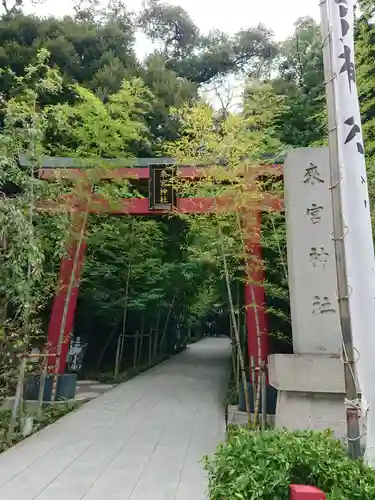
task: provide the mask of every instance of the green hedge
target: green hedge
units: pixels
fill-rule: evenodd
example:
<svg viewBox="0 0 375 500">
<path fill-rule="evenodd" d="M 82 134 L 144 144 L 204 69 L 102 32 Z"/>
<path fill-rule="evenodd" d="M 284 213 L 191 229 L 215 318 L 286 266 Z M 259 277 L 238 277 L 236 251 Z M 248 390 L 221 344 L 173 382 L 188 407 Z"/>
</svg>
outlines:
<svg viewBox="0 0 375 500">
<path fill-rule="evenodd" d="M 333 438 L 330 432 L 319 432 L 305 431 L 295 432 L 279 431 L 255 432 L 245 428 L 236 428 L 229 431 L 227 442 L 220 445 L 213 457 L 205 457 L 205 467 L 209 477 L 209 488 L 210 500 L 288 500 L 289 484 L 303 484 L 316 486 L 325 492 L 329 500 L 375 500 L 375 471 L 365 466 L 361 460 L 353 461 L 348 458 L 342 444 Z"/>
</svg>

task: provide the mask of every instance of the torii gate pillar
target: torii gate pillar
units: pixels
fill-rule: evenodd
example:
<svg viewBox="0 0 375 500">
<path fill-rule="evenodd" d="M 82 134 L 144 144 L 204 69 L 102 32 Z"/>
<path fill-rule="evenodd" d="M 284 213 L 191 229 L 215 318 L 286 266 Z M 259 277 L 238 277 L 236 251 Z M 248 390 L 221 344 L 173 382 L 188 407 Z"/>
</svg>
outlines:
<svg viewBox="0 0 375 500">
<path fill-rule="evenodd" d="M 250 238 L 246 241 L 246 248 L 248 255 L 247 275 L 245 277 L 245 298 L 246 318 L 247 332 L 248 352 L 250 367 L 260 367 L 261 362 L 267 364 L 267 360 L 269 353 L 269 340 L 266 309 L 266 301 L 264 284 L 265 278 L 265 272 L 262 265 L 263 259 L 263 253 L 260 239 L 261 231 L 261 211 L 256 211 L 254 215 L 254 220 Z M 250 381 L 254 382 L 252 369 L 250 371 Z"/>
</svg>

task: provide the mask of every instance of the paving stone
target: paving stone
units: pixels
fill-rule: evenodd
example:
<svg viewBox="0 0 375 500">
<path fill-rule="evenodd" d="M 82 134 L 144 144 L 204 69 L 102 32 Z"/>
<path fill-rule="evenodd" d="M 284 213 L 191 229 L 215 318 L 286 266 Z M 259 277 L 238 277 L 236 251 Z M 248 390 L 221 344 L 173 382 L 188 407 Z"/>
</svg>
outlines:
<svg viewBox="0 0 375 500">
<path fill-rule="evenodd" d="M 204 454 L 213 452 L 218 442 L 224 438 L 225 427 L 223 401 L 230 364 L 230 346 L 227 338 L 210 338 L 190 346 L 187 350 L 156 367 L 90 401 L 78 410 L 0 455 L 0 499 L 8 500 L 205 500 L 206 478 L 200 460 Z"/>
</svg>

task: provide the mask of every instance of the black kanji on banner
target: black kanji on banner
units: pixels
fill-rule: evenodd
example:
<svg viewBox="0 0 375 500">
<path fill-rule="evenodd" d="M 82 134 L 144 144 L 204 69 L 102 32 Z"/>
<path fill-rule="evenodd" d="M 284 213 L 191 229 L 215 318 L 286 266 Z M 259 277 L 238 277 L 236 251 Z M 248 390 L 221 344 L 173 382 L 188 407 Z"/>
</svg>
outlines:
<svg viewBox="0 0 375 500">
<path fill-rule="evenodd" d="M 356 83 L 356 77 L 355 66 L 354 62 L 352 62 L 351 58 L 352 52 L 350 48 L 346 45 L 344 45 L 344 52 L 340 54 L 339 58 L 344 60 L 344 64 L 342 66 L 340 70 L 340 74 L 347 72 L 349 87 L 351 93 L 352 90 L 352 83 Z"/>
<path fill-rule="evenodd" d="M 337 5 L 338 3 L 341 22 L 341 33 L 344 38 L 348 32 L 350 28 L 350 26 L 346 18 L 348 14 L 348 1 L 346 0 L 335 0 L 335 1 Z"/>
<path fill-rule="evenodd" d="M 354 139 L 356 138 L 357 134 L 361 134 L 361 130 L 359 126 L 355 123 L 354 118 L 353 116 L 349 118 L 344 122 L 346 125 L 351 127 L 351 129 L 346 139 L 344 144 L 348 144 L 349 143 Z M 358 152 L 363 155 L 364 153 L 364 148 L 361 142 L 357 140 L 356 144 Z"/>
</svg>

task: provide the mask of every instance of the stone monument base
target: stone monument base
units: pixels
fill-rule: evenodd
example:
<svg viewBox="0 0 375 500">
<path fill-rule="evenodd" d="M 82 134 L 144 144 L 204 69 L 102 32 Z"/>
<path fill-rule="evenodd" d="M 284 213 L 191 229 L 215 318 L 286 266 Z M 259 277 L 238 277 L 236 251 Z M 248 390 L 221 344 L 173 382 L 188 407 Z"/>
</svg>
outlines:
<svg viewBox="0 0 375 500">
<path fill-rule="evenodd" d="M 346 437 L 346 412 L 344 403 L 345 399 L 344 368 L 339 356 L 325 355 L 293 354 L 294 355 L 274 354 L 269 357 L 269 375 L 270 385 L 278 389 L 278 396 L 275 420 L 275 427 L 293 430 L 307 429 L 316 430 L 332 429 L 336 437 L 341 439 Z"/>
<path fill-rule="evenodd" d="M 247 413 L 243 411 L 239 410 L 238 405 L 228 405 L 227 410 L 227 426 L 235 426 L 246 427 L 248 424 L 248 420 Z M 275 415 L 267 415 L 266 417 L 268 428 L 274 428 L 275 424 Z M 251 421 L 254 422 L 254 414 L 251 414 Z M 258 424 L 261 419 L 261 415 L 258 414 Z"/>
</svg>

